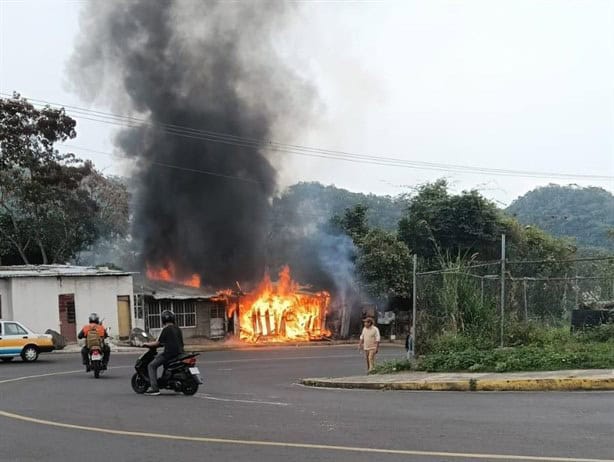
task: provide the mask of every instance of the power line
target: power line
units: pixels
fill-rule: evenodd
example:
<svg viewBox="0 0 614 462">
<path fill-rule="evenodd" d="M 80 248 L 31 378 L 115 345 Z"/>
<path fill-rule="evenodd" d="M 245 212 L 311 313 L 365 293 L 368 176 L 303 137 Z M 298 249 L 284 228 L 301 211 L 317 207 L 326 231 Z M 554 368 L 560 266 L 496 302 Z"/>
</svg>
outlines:
<svg viewBox="0 0 614 462">
<path fill-rule="evenodd" d="M 167 168 L 202 174 L 224 178 L 229 179 L 264 185 L 260 182 L 258 180 L 231 175 L 222 174 L 218 172 L 179 166 L 156 161 L 150 161 L 151 164 Z M 114 156 L 113 153 L 67 144 L 63 145 L 64 146 L 73 148 L 78 150 L 82 150 L 109 156 Z"/>
<path fill-rule="evenodd" d="M 266 149 L 296 155 L 358 163 L 426 170 L 442 171 L 456 173 L 486 174 L 493 175 L 539 178 L 574 179 L 613 181 L 614 176 L 602 175 L 574 174 L 476 167 L 451 164 L 416 161 L 381 156 L 357 154 L 344 151 L 324 149 L 245 137 L 212 131 L 197 129 L 180 125 L 155 122 L 135 117 L 115 114 L 36 99 L 30 99 L 32 104 L 61 106 L 77 114 L 80 119 L 124 127 L 137 128 L 145 126 L 176 136 L 198 140 L 255 149 Z M 11 96 L 4 93 L 0 93 L 3 96 Z"/>
</svg>

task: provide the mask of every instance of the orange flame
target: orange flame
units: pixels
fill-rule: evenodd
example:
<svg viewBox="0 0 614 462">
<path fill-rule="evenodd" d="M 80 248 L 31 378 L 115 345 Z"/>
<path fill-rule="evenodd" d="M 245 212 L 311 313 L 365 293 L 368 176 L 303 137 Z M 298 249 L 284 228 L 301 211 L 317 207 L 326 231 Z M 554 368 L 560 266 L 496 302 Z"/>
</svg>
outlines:
<svg viewBox="0 0 614 462">
<path fill-rule="evenodd" d="M 289 267 L 285 266 L 279 274 L 279 279 L 277 283 L 273 283 L 267 274 L 256 291 L 242 298 L 239 309 L 240 325 L 240 339 L 251 342 L 263 340 L 276 342 L 303 341 L 330 336 L 330 332 L 325 327 L 326 314 L 330 299 L 330 294 L 325 291 L 314 293 L 309 293 L 302 291 L 298 283 L 292 280 Z"/>
<path fill-rule="evenodd" d="M 147 264 L 146 267 L 146 275 L 148 279 L 153 280 L 165 281 L 198 288 L 201 284 L 201 277 L 197 274 L 193 274 L 188 278 L 182 278 L 178 276 L 174 262 L 168 262 L 162 267 L 155 268 Z"/>
</svg>

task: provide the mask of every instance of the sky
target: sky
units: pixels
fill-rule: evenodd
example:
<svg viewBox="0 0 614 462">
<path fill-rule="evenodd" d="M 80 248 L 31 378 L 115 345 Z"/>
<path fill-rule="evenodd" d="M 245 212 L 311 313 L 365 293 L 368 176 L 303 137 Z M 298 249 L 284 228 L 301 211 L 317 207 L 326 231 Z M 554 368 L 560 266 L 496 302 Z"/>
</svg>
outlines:
<svg viewBox="0 0 614 462">
<path fill-rule="evenodd" d="M 393 167 L 287 155 L 279 167 L 281 187 L 300 181 L 318 181 L 355 191 L 394 195 L 412 191 L 416 186 L 445 176 L 455 191 L 476 188 L 503 207 L 531 189 L 550 183 L 600 186 L 614 192 L 613 179 L 583 178 L 557 179 L 450 171 L 450 165 L 497 169 L 614 177 L 614 2 L 607 0 L 564 1 L 517 0 L 407 1 L 340 2 L 332 1 L 298 2 L 292 21 L 275 35 L 275 47 L 286 63 L 315 88 L 316 96 L 314 115 L 286 142 L 320 148 L 440 164 L 443 170 Z M 79 13 L 84 1 L 46 0 L 0 0 L 0 93 L 18 92 L 30 98 L 109 112 L 104 100 L 88 106 L 72 89 L 67 67 L 79 28 Z M 76 116 L 78 137 L 68 144 L 80 157 L 92 159 L 98 168 L 109 174 L 126 173 L 120 156 L 92 152 L 114 153 L 113 127 Z"/>
</svg>

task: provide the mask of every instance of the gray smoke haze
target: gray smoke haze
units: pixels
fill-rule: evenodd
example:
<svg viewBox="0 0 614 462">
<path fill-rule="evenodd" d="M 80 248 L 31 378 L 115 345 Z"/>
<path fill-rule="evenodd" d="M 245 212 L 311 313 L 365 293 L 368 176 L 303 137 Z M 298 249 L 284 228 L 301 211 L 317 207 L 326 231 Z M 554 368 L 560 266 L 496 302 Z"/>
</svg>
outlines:
<svg viewBox="0 0 614 462">
<path fill-rule="evenodd" d="M 205 285 L 231 286 L 235 280 L 249 282 L 261 278 L 265 265 L 266 240 L 272 198 L 277 188 L 276 161 L 260 142 L 246 147 L 230 142 L 203 141 L 203 133 L 180 133 L 169 125 L 224 133 L 255 140 L 283 139 L 286 133 L 305 122 L 313 100 L 311 88 L 284 66 L 274 50 L 274 34 L 290 20 L 293 10 L 284 2 L 217 2 L 193 0 L 87 2 L 83 10 L 78 44 L 69 67 L 71 81 L 84 99 L 106 103 L 113 111 L 145 118 L 153 124 L 121 129 L 116 138 L 116 146 L 136 163 L 132 176 L 136 189 L 133 236 L 142 242 L 143 260 L 159 267 L 172 260 L 184 274 L 199 273 Z"/>
</svg>

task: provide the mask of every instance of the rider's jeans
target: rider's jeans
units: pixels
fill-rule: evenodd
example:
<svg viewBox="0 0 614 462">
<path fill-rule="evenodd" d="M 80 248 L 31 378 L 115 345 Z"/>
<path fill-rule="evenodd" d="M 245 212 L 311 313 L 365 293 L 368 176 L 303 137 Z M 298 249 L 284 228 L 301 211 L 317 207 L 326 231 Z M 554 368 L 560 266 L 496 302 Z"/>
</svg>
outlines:
<svg viewBox="0 0 614 462">
<path fill-rule="evenodd" d="M 155 390 L 159 390 L 157 379 L 157 371 L 158 367 L 164 364 L 167 360 L 163 353 L 156 354 L 156 356 L 148 366 L 148 372 L 150 383 L 151 389 Z"/>
</svg>

